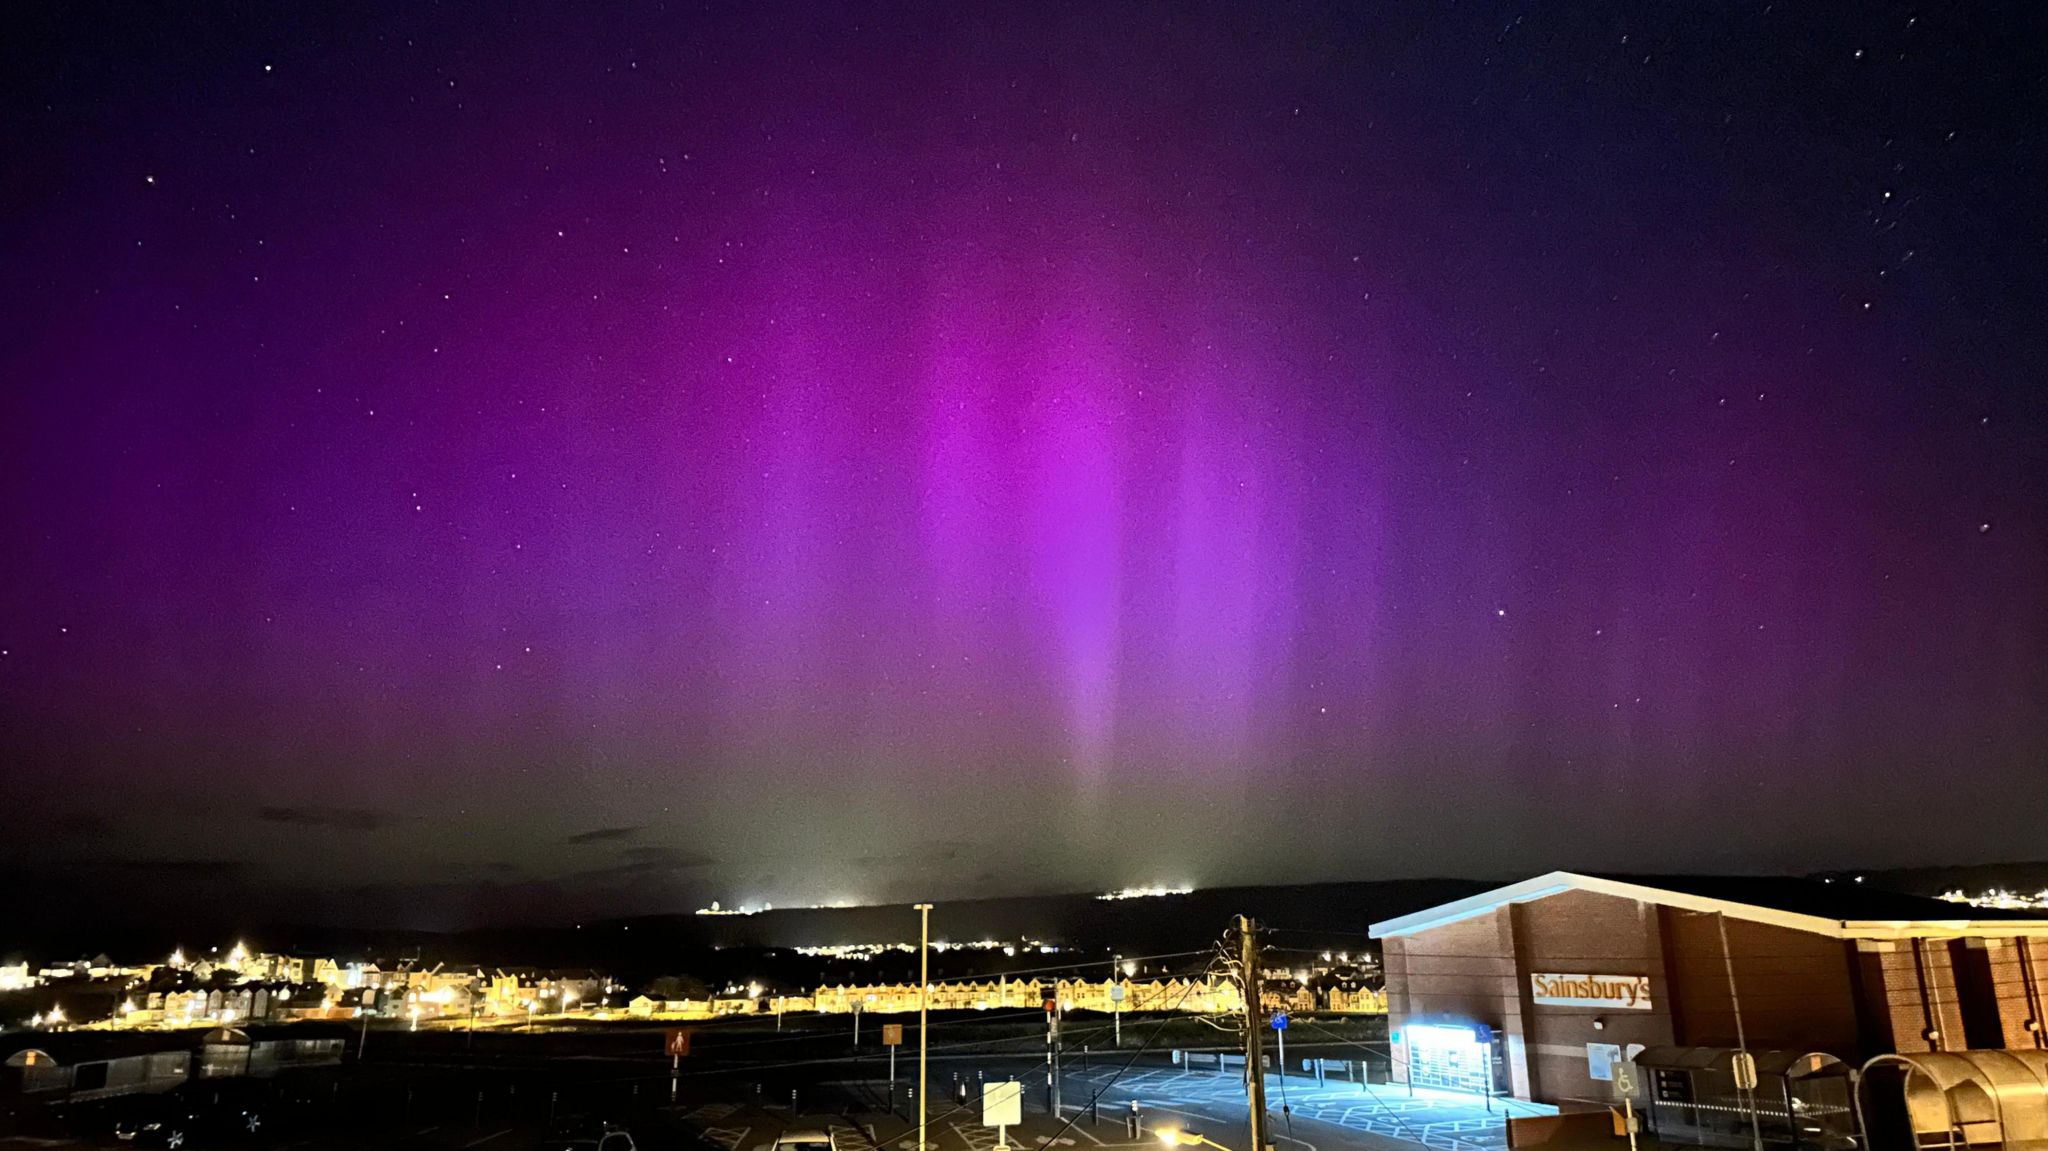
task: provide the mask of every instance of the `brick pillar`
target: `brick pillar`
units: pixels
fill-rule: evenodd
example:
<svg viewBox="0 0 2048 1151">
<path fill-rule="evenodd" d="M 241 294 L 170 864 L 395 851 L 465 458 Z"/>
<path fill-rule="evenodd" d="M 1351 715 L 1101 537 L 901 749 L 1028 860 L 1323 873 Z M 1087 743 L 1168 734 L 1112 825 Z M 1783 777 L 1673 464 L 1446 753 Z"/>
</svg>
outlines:
<svg viewBox="0 0 2048 1151">
<path fill-rule="evenodd" d="M 1507 915 L 1499 918 L 1500 929 L 1505 935 L 1502 952 L 1514 956 L 1514 970 L 1511 976 L 1515 984 L 1513 1001 L 1518 1005 L 1515 1015 L 1505 1021 L 1505 1059 L 1512 1092 L 1516 1097 L 1533 1100 L 1541 1098 L 1542 1087 L 1528 1052 L 1528 1024 L 1534 1017 L 1533 994 L 1529 977 L 1531 963 L 1525 944 L 1529 934 L 1526 926 L 1527 904 L 1510 903 Z"/>
</svg>

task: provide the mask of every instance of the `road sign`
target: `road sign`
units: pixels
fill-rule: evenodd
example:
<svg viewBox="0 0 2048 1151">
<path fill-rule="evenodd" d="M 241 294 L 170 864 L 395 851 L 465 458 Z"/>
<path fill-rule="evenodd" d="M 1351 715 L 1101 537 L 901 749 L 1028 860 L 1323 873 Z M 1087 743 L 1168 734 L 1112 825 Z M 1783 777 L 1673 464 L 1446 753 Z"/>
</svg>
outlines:
<svg viewBox="0 0 2048 1151">
<path fill-rule="evenodd" d="M 1614 1062 L 1611 1066 L 1611 1090 L 1614 1097 L 1619 1100 L 1632 1099 L 1638 1091 L 1637 1069 L 1634 1063 L 1623 1060 Z"/>
<path fill-rule="evenodd" d="M 899 1023 L 883 1024 L 882 1031 L 882 1042 L 887 1046 L 901 1046 L 903 1039 L 903 1025 Z"/>
<path fill-rule="evenodd" d="M 687 1029 L 669 1029 L 666 1033 L 665 1052 L 672 1057 L 683 1057 L 690 1055 L 691 1031 Z"/>
<path fill-rule="evenodd" d="M 1124 986 L 1120 984 L 1112 984 L 1108 993 L 1109 999 L 1113 1002 L 1122 1002 L 1126 997 L 1126 990 Z"/>
<path fill-rule="evenodd" d="M 1004 1127 L 1021 1124 L 1022 1083 L 1018 1082 L 985 1082 L 982 1095 L 983 1126 Z"/>
<path fill-rule="evenodd" d="M 1288 1015 L 1284 1012 L 1275 1012 L 1271 1018 L 1271 1027 L 1277 1031 L 1283 1031 L 1287 1029 L 1289 1022 Z"/>
</svg>

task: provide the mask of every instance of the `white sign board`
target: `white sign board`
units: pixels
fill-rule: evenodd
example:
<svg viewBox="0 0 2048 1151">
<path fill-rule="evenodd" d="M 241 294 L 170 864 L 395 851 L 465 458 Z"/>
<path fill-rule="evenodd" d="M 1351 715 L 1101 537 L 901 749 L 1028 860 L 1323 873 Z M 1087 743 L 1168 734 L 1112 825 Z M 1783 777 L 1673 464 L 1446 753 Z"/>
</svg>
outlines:
<svg viewBox="0 0 2048 1151">
<path fill-rule="evenodd" d="M 1621 1061 L 1621 1049 L 1618 1044 L 1600 1043 L 1588 1043 L 1586 1046 L 1589 1077 L 1596 1081 L 1612 1081 L 1615 1076 L 1615 1068 Z"/>
<path fill-rule="evenodd" d="M 1538 1005 L 1592 1007 L 1635 1010 L 1649 1010 L 1652 1006 L 1648 976 L 1638 975 L 1607 975 L 1531 973 L 1532 1001 Z"/>
<path fill-rule="evenodd" d="M 989 1082 L 984 1084 L 982 1097 L 983 1125 L 999 1127 L 1021 1124 L 1022 1083 L 1018 1082 Z"/>
<path fill-rule="evenodd" d="M 1126 991 L 1124 986 L 1120 984 L 1112 984 L 1109 989 L 1108 994 L 1109 999 L 1113 1002 L 1122 1002 L 1126 997 Z"/>
</svg>

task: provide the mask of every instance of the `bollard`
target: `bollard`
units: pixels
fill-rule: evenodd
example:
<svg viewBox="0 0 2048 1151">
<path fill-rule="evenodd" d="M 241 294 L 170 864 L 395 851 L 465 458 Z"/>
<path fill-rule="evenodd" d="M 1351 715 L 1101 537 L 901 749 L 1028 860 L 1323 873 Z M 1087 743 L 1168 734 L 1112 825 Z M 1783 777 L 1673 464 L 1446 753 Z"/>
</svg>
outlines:
<svg viewBox="0 0 2048 1151">
<path fill-rule="evenodd" d="M 1139 1102 L 1134 1099 L 1130 1101 L 1126 1124 L 1127 1130 L 1127 1137 L 1134 1143 L 1142 1138 L 1142 1128 Z"/>
</svg>

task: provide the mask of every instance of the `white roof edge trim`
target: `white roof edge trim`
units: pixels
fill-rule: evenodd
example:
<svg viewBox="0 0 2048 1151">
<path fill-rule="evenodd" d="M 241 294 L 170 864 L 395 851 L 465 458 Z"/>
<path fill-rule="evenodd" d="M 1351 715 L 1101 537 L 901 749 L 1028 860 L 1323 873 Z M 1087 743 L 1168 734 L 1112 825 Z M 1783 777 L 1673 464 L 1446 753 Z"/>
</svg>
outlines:
<svg viewBox="0 0 2048 1151">
<path fill-rule="evenodd" d="M 1555 871 L 1432 908 L 1370 925 L 1368 932 L 1372 938 L 1400 937 L 1483 915 L 1509 904 L 1538 900 L 1570 889 L 1782 927 L 1840 939 L 1890 939 L 1944 935 L 2023 935 L 2048 937 L 2048 920 L 2008 920 L 1842 921 L 1564 871 Z"/>
<path fill-rule="evenodd" d="M 1538 899 L 1574 888 L 1584 877 L 1561 871 L 1556 871 L 1484 892 L 1419 912 L 1369 925 L 1369 937 L 1380 938 L 1405 935 L 1489 913 L 1507 903 Z"/>
</svg>

